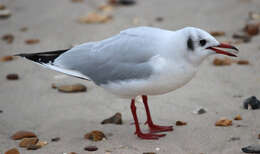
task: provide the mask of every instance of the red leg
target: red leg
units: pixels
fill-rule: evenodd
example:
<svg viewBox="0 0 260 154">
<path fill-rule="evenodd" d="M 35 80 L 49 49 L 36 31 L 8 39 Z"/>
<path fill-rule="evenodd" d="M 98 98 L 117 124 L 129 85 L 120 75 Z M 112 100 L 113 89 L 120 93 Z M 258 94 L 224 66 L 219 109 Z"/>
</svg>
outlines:
<svg viewBox="0 0 260 154">
<path fill-rule="evenodd" d="M 133 116 L 135 122 L 136 130 L 135 134 L 139 137 L 143 139 L 159 139 L 159 137 L 162 137 L 166 135 L 164 134 L 156 134 L 148 133 L 146 134 L 142 133 L 139 125 L 138 119 L 136 114 L 136 110 L 135 101 L 133 98 L 131 101 L 131 109 Z"/>
<path fill-rule="evenodd" d="M 146 95 L 142 95 L 142 97 L 145 108 L 147 116 L 147 118 L 146 125 L 147 123 L 149 127 L 151 132 L 160 132 L 169 131 L 173 131 L 173 126 L 163 126 L 155 125 L 153 122 L 151 117 L 149 108 L 148 103 L 148 97 Z"/>
</svg>

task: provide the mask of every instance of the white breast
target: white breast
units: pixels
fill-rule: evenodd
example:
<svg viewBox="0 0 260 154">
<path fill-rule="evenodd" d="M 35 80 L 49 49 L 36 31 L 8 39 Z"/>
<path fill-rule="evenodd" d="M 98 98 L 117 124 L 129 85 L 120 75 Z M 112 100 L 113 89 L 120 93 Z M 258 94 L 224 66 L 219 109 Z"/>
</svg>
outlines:
<svg viewBox="0 0 260 154">
<path fill-rule="evenodd" d="M 171 91 L 175 90 L 183 86 L 191 80 L 195 74 L 197 70 L 197 68 L 195 68 L 189 64 L 187 63 L 182 63 L 180 64 L 168 61 L 159 57 L 155 57 L 151 62 L 153 64 L 154 68 L 154 72 L 152 76 L 150 78 L 146 79 L 136 79 L 123 81 L 111 82 L 107 84 L 103 85 L 99 85 L 102 87 L 113 94 L 120 96 L 118 97 L 127 98 L 134 98 L 139 95 L 157 95 L 167 93 Z"/>
</svg>

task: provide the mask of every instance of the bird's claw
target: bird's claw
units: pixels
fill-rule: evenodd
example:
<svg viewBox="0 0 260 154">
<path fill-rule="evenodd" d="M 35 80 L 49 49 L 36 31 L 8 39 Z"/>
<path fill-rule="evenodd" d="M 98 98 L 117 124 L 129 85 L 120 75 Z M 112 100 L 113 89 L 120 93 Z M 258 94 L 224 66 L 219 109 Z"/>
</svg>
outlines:
<svg viewBox="0 0 260 154">
<path fill-rule="evenodd" d="M 160 139 L 158 138 L 163 137 L 167 135 L 165 134 L 157 134 L 149 133 L 135 132 L 135 133 L 138 137 L 142 139 L 155 140 Z"/>
</svg>

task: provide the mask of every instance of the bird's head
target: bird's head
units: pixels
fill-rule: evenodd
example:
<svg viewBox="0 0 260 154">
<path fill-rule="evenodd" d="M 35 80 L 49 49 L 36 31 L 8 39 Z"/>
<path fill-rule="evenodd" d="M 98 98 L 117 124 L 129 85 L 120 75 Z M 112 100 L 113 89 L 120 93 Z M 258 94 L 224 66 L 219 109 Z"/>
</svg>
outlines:
<svg viewBox="0 0 260 154">
<path fill-rule="evenodd" d="M 231 45 L 218 42 L 212 35 L 205 31 L 201 29 L 192 27 L 188 27 L 181 29 L 182 35 L 184 34 L 183 40 L 185 48 L 184 50 L 184 54 L 188 61 L 195 64 L 199 64 L 208 56 L 214 54 L 220 54 L 229 56 L 236 57 L 236 53 L 238 53 L 238 49 L 235 47 Z"/>
</svg>

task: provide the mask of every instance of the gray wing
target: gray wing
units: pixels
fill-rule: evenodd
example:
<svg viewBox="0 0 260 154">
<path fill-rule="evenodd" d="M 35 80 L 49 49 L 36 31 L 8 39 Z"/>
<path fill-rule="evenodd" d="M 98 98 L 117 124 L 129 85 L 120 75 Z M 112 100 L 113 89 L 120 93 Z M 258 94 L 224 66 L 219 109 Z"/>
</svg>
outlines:
<svg viewBox="0 0 260 154">
<path fill-rule="evenodd" d="M 137 28 L 131 29 L 124 31 L 117 35 L 108 39 L 98 42 L 92 42 L 88 43 L 75 47 L 61 55 L 55 60 L 54 65 L 67 69 L 78 71 L 82 74 L 88 76 L 92 80 L 98 85 L 120 80 L 139 79 L 148 78 L 152 73 L 152 67 L 149 62 L 152 57 L 156 55 L 155 40 L 150 35 L 149 31 L 153 31 L 153 28 L 148 28 L 147 27 L 148 31 L 143 29 L 147 28 L 141 27 L 142 28 Z"/>
</svg>

